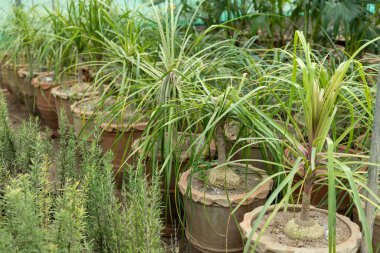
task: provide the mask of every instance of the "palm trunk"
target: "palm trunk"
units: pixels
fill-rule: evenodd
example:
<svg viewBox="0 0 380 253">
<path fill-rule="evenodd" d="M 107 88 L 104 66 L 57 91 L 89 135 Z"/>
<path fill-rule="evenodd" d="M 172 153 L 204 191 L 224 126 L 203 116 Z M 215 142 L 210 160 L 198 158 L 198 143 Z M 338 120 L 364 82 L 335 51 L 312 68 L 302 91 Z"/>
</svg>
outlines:
<svg viewBox="0 0 380 253">
<path fill-rule="evenodd" d="M 215 137 L 216 135 L 216 142 L 218 157 L 218 161 L 217 159 L 218 166 L 220 166 L 220 168 L 224 167 L 228 167 L 224 165 L 226 162 L 226 155 L 225 140 L 223 130 L 223 123 L 219 122 L 218 124 L 217 122 Z"/>
<path fill-rule="evenodd" d="M 229 168 L 226 164 L 227 159 L 226 158 L 225 140 L 224 135 L 224 126 L 222 122 L 218 122 L 216 126 L 215 134 L 217 150 L 218 154 L 217 167 L 211 169 L 209 175 L 209 183 L 211 186 L 228 189 L 234 189 L 240 185 L 240 176 L 236 174 L 233 170 Z"/>
<path fill-rule="evenodd" d="M 300 215 L 300 221 L 303 222 L 309 222 L 310 220 L 310 208 L 311 196 L 313 187 L 313 183 L 312 174 L 305 179 L 303 194 L 302 199 L 302 207 Z"/>
<path fill-rule="evenodd" d="M 78 84 L 81 84 L 83 81 L 83 70 L 81 65 L 82 65 L 83 60 L 81 55 L 79 55 L 78 58 Z"/>
</svg>

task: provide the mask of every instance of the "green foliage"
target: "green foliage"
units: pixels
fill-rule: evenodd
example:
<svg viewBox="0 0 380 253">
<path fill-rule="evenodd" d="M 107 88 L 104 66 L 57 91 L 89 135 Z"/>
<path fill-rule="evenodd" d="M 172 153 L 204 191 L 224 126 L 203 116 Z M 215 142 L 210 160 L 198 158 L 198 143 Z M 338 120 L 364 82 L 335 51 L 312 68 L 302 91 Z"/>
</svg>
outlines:
<svg viewBox="0 0 380 253">
<path fill-rule="evenodd" d="M 60 138 L 58 144 L 59 148 L 57 156 L 57 174 L 58 178 L 57 181 L 58 187 L 62 189 L 69 181 L 75 180 L 79 179 L 77 171 L 78 167 L 78 151 L 79 151 L 73 127 L 68 125 L 67 120 L 62 110 L 61 112 L 59 134 Z"/>
<path fill-rule="evenodd" d="M 122 252 L 128 243 L 123 226 L 123 217 L 119 211 L 121 207 L 115 195 L 115 186 L 113 178 L 112 155 L 108 152 L 104 157 L 98 146 L 93 142 L 90 148 L 84 155 L 84 160 L 82 165 L 82 169 L 84 174 L 84 184 L 83 186 L 86 199 L 85 205 L 87 214 L 86 221 L 88 228 L 86 232 L 89 239 L 93 241 L 94 250 L 100 252 Z"/>
<path fill-rule="evenodd" d="M 7 102 L 2 92 L 0 92 L 0 166 L 4 169 L 11 169 L 14 160 L 16 155 L 15 153 L 14 138 L 14 133 L 12 130 L 8 114 Z"/>
<path fill-rule="evenodd" d="M 40 227 L 42 217 L 38 211 L 37 213 L 36 196 L 30 187 L 32 187 L 28 175 L 22 175 L 14 179 L 10 183 L 5 189 L 3 203 L 3 207 L 5 211 L 5 215 L 2 226 L 8 241 L 11 234 L 12 238 L 12 252 L 47 252 L 47 239 L 46 241 L 47 230 Z"/>
<path fill-rule="evenodd" d="M 83 192 L 78 189 L 78 183 L 73 183 L 73 184 L 65 186 L 63 191 L 62 196 L 58 197 L 56 205 L 56 210 L 54 214 L 53 228 L 52 235 L 52 239 L 55 243 L 57 252 L 64 253 L 75 253 L 90 252 L 89 246 L 86 243 L 85 233 L 86 229 L 85 217 L 86 215 L 84 205 L 85 200 Z"/>
<path fill-rule="evenodd" d="M 15 159 L 14 164 L 18 172 L 30 172 L 30 166 L 32 163 L 32 158 L 35 156 L 37 152 L 44 152 L 36 149 L 36 143 L 38 142 L 39 134 L 39 122 L 37 118 L 30 118 L 27 122 L 23 122 L 18 131 L 15 137 Z"/>
<path fill-rule="evenodd" d="M 137 252 L 141 253 L 146 252 L 152 252 L 156 253 L 163 252 L 162 246 L 160 240 L 160 236 L 162 228 L 162 221 L 160 220 L 160 216 L 162 209 L 162 197 L 160 193 L 160 189 L 161 183 L 160 176 L 156 171 L 152 177 L 152 182 L 149 184 L 145 176 L 144 168 L 139 161 L 134 171 L 130 171 L 130 175 L 128 183 L 126 210 L 126 219 L 128 222 L 128 227 L 135 228 L 127 230 L 129 242 L 128 247 L 128 252 Z"/>
</svg>

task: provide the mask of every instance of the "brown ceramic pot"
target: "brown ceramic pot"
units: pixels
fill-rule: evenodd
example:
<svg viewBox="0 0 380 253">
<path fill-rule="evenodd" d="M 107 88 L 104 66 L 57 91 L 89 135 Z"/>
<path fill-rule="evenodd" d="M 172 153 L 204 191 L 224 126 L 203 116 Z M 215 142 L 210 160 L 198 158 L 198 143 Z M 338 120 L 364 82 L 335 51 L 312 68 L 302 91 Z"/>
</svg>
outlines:
<svg viewBox="0 0 380 253">
<path fill-rule="evenodd" d="M 259 239 L 259 234 L 255 232 L 248 243 L 252 245 L 257 244 L 255 252 L 260 253 L 311 253 L 309 252 L 318 253 L 323 253 L 328 252 L 328 248 L 312 248 L 292 247 L 284 245 L 277 241 L 275 241 L 270 237 L 264 234 Z M 362 236 L 358 225 L 350 221 L 350 219 L 342 215 L 337 214 L 336 218 L 341 220 L 349 227 L 351 234 L 349 238 L 343 243 L 336 245 L 336 253 L 356 253 L 359 249 Z M 252 224 L 259 215 L 263 207 L 261 206 L 256 208 L 252 211 L 244 215 L 244 220 L 240 224 L 241 229 L 244 236 L 247 241 L 250 237 L 252 229 Z M 297 212 L 301 211 L 301 205 L 288 205 L 288 208 Z M 320 209 L 313 207 L 309 210 L 321 212 L 328 214 L 327 210 Z M 268 214 L 272 212 L 276 206 L 273 205 L 268 208 L 267 212 Z M 280 211 L 284 210 L 281 206 Z"/>
<path fill-rule="evenodd" d="M 61 111 L 66 116 L 70 125 L 74 127 L 74 121 L 73 116 L 71 110 L 71 105 L 80 100 L 89 97 L 95 96 L 99 93 L 93 90 L 93 88 L 90 83 L 74 84 L 77 81 L 73 79 L 72 80 L 68 79 L 69 80 L 63 82 L 60 86 L 53 88 L 52 93 L 56 110 L 58 117 L 58 121 L 60 121 Z"/>
<path fill-rule="evenodd" d="M 101 139 L 100 143 L 102 147 L 105 151 L 112 150 L 114 155 L 113 164 L 114 171 L 115 177 L 115 182 L 118 189 L 120 189 L 122 186 L 126 165 L 133 165 L 132 146 L 133 142 L 141 137 L 148 122 L 143 122 L 135 124 L 129 125 L 122 123 L 104 123 L 100 125 L 101 131 Z"/>
<path fill-rule="evenodd" d="M 38 76 L 49 74 L 46 71 L 46 69 L 42 69 L 38 71 L 33 71 L 31 74 L 28 68 L 23 68 L 18 71 L 18 74 L 21 81 L 21 87 L 20 91 L 23 101 L 27 108 L 29 113 L 33 115 L 37 115 L 36 98 L 36 90 L 34 86 L 32 84 L 32 80 Z"/>
<path fill-rule="evenodd" d="M 54 82 L 54 73 L 47 74 L 41 75 L 33 79 L 32 83 L 36 91 L 36 103 L 39 114 L 43 121 L 50 127 L 55 134 L 58 129 L 58 118 L 54 103 L 54 99 L 51 93 L 53 87 L 59 84 Z"/>
<path fill-rule="evenodd" d="M 211 194 L 194 189 L 188 189 L 188 183 L 190 176 L 190 171 L 186 171 L 181 177 L 178 183 L 179 189 L 183 196 L 186 219 L 186 237 L 195 249 L 201 252 L 242 252 L 244 247 L 243 240 L 238 224 L 236 222 L 242 221 L 244 214 L 253 209 L 264 204 L 268 194 L 272 187 L 273 181 L 269 180 L 263 185 L 249 196 L 245 193 L 241 194 L 227 196 L 223 194 L 217 195 Z M 249 166 L 249 170 L 254 170 L 261 180 L 267 178 L 266 171 Z M 231 211 L 246 197 L 246 201 L 239 207 L 232 216 Z M 237 168 L 246 169 L 246 165 L 240 164 L 234 164 Z"/>
<path fill-rule="evenodd" d="M 199 136 L 199 134 L 191 135 L 180 132 L 176 134 L 179 142 L 174 149 L 178 151 L 177 157 L 179 161 L 172 163 L 172 168 L 178 167 L 178 170 L 172 169 L 169 184 L 167 184 L 165 178 L 162 179 L 161 192 L 164 199 L 162 203 L 165 203 L 165 209 L 162 214 L 162 218 L 165 226 L 162 235 L 165 237 L 174 237 L 175 233 L 179 231 L 180 221 L 179 216 L 182 211 L 177 203 L 176 197 L 178 197 L 177 184 L 179 177 L 179 175 L 189 168 L 191 156 L 190 146 L 195 139 Z M 210 148 L 205 150 L 199 159 L 206 160 L 215 158 L 216 150 L 215 143 L 211 141 Z M 149 154 L 144 163 L 148 177 L 151 175 L 152 169 L 152 158 Z M 144 136 L 133 143 L 133 153 L 142 158 L 142 154 L 139 151 L 138 145 L 145 140 Z M 165 161 L 162 157 L 159 149 L 155 161 L 160 169 Z M 205 142 L 202 139 L 202 144 Z"/>
</svg>

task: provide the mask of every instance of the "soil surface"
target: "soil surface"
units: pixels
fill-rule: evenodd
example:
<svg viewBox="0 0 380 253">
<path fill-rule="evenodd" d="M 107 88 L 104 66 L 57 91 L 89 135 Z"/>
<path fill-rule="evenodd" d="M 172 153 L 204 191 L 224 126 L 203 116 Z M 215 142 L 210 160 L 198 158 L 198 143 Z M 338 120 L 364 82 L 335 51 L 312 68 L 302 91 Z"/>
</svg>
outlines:
<svg viewBox="0 0 380 253">
<path fill-rule="evenodd" d="M 329 214 L 315 211 L 310 211 L 311 220 L 312 219 L 316 221 L 324 228 L 325 232 L 325 236 L 323 238 L 314 241 L 298 240 L 287 237 L 283 232 L 284 227 L 287 222 L 288 221 L 295 217 L 296 213 L 290 211 L 286 212 L 282 211 L 277 213 L 266 230 L 264 234 L 274 242 L 279 243 L 283 245 L 294 247 L 303 248 L 323 248 L 328 247 L 328 215 Z M 349 227 L 341 220 L 337 218 L 336 231 L 336 244 L 338 245 L 342 243 L 348 239 L 351 235 Z M 262 228 L 270 215 L 265 215 L 261 225 Z M 259 227 L 258 231 L 262 230 Z"/>
<path fill-rule="evenodd" d="M 238 188 L 227 190 L 222 188 L 216 187 L 211 186 L 207 184 L 207 180 L 208 172 L 199 172 L 195 173 L 191 183 L 192 188 L 205 193 L 213 195 L 224 195 L 227 193 L 230 195 L 236 195 L 243 194 L 253 189 L 262 181 L 262 177 L 260 174 L 251 172 L 245 173 L 243 168 L 233 168 L 235 172 L 239 175 L 241 179 L 241 183 Z"/>
</svg>

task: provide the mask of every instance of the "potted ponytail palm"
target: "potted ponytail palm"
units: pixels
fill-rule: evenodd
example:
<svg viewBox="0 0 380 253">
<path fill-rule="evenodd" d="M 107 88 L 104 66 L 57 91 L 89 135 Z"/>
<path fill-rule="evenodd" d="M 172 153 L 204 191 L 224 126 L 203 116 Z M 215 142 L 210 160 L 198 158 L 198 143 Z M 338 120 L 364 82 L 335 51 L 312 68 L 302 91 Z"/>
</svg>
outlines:
<svg viewBox="0 0 380 253">
<path fill-rule="evenodd" d="M 70 124 L 75 124 L 71 112 L 71 106 L 74 102 L 87 97 L 97 95 L 98 92 L 94 90 L 94 86 L 90 81 L 89 71 L 86 67 L 85 56 L 87 57 L 91 48 L 89 36 L 86 32 L 88 27 L 94 24 L 89 16 L 89 1 L 82 0 L 78 1 L 71 0 L 67 2 L 66 10 L 61 9 L 61 5 L 57 4 L 57 8 L 50 11 L 48 16 L 53 28 L 51 41 L 45 45 L 47 52 L 53 47 L 56 51 L 55 71 L 59 77 L 64 73 L 63 69 L 70 70 L 75 69 L 77 80 L 75 84 L 68 86 L 62 85 L 54 88 L 52 91 L 57 109 L 64 111 L 69 120 Z"/>
<path fill-rule="evenodd" d="M 207 118 L 207 123 L 199 138 L 206 136 L 215 140 L 217 151 L 217 162 L 210 164 L 205 162 L 197 166 L 193 165 L 191 169 L 182 174 L 178 183 L 179 189 L 183 196 L 186 219 L 186 236 L 192 245 L 203 252 L 241 252 L 243 248 L 243 242 L 238 225 L 246 211 L 264 204 L 268 194 L 272 187 L 273 181 L 269 178 L 265 171 L 252 166 L 229 161 L 226 156 L 226 139 L 224 126 L 227 120 L 235 120 L 248 127 L 255 126 L 257 136 L 270 135 L 271 131 L 254 115 L 250 114 L 245 105 L 250 97 L 256 93 L 257 89 L 242 98 L 239 93 L 242 87 L 236 88 L 229 86 L 223 93 L 215 89 L 211 90 L 206 89 L 203 95 L 195 94 L 188 99 L 192 102 L 185 108 L 193 108 L 196 119 Z M 232 215 L 231 211 L 245 198 L 245 202 Z M 262 184 L 253 192 L 249 191 L 258 185 Z M 201 115 L 195 114 L 201 111 Z"/>
<path fill-rule="evenodd" d="M 265 205 L 254 210 L 244 216 L 244 220 L 240 225 L 248 242 L 245 247 L 245 252 L 284 252 L 284 248 L 288 252 L 327 252 L 327 250 L 337 250 L 329 252 L 357 252 L 360 246 L 361 234 L 358 226 L 352 222 L 346 217 L 336 214 L 336 202 L 335 188 L 343 189 L 350 195 L 354 203 L 359 209 L 359 215 L 364 227 L 364 234 L 369 241 L 368 231 L 363 210 L 360 205 L 360 195 L 358 191 L 358 187 L 365 184 L 363 176 L 352 168 L 356 165 L 359 169 L 365 163 L 362 156 L 334 152 L 340 142 L 355 124 L 350 125 L 342 135 L 337 137 L 332 141 L 329 137 L 338 107 L 342 101 L 350 101 L 348 97 L 353 95 L 345 91 L 347 73 L 352 63 L 356 63 L 353 59 L 356 54 L 341 64 L 330 74 L 323 62 L 313 62 L 316 56 L 311 53 L 310 45 L 306 41 L 301 32 L 296 32 L 294 42 L 294 59 L 292 80 L 286 83 L 294 85 L 298 92 L 300 102 L 303 113 L 303 125 L 306 131 L 306 137 L 304 137 L 297 123 L 287 111 L 292 127 L 296 130 L 289 134 L 284 131 L 288 146 L 296 160 L 287 176 L 277 187 Z M 328 211 L 315 208 L 310 205 L 313 189 L 318 184 L 325 184 L 328 180 Z M 285 205 L 297 187 L 302 187 L 302 205 Z M 285 196 L 278 205 L 269 206 L 282 190 L 286 192 Z M 292 180 L 297 172 L 304 180 L 292 186 Z M 298 41 L 300 41 L 302 56 L 296 57 Z M 362 66 L 358 64 L 358 69 Z"/>
</svg>

